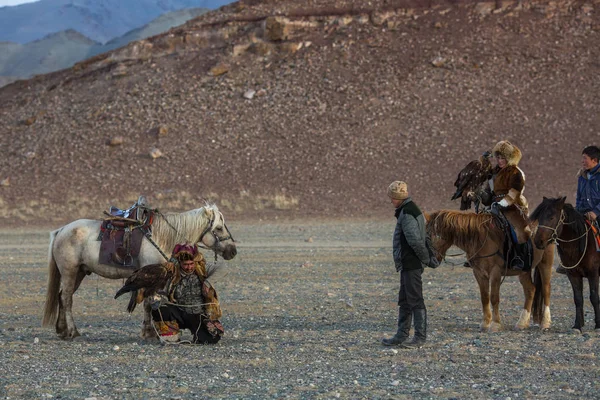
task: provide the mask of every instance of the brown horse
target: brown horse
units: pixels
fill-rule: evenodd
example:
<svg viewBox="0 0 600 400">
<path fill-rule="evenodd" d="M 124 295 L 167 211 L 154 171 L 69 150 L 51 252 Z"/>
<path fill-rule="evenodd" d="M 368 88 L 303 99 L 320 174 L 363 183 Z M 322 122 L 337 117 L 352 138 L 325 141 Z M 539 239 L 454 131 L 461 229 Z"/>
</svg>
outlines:
<svg viewBox="0 0 600 400">
<path fill-rule="evenodd" d="M 600 252 L 596 251 L 595 238 L 593 232 L 587 224 L 583 216 L 575 210 L 571 204 L 565 203 L 566 197 L 558 198 L 544 198 L 542 203 L 533 211 L 532 218 L 538 221 L 538 228 L 534 238 L 534 245 L 539 248 L 544 248 L 556 242 L 560 259 L 565 269 L 573 291 L 576 313 L 573 329 L 581 331 L 584 324 L 583 289 L 583 277 L 588 279 L 590 294 L 590 300 L 594 309 L 595 317 L 595 330 L 600 329 L 599 275 L 600 263 Z"/>
<path fill-rule="evenodd" d="M 523 288 L 525 298 L 524 307 L 515 328 L 522 329 L 529 327 L 532 311 L 534 323 L 539 323 L 541 329 L 548 329 L 551 323 L 550 304 L 551 279 L 553 258 L 553 244 L 542 250 L 535 249 L 533 259 L 535 285 L 531 273 L 507 269 L 503 258 L 504 234 L 494 221 L 493 215 L 449 210 L 439 210 L 428 215 L 427 230 L 431 236 L 433 245 L 438 253 L 438 258 L 441 262 L 450 246 L 454 245 L 465 251 L 467 259 L 471 266 L 479 287 L 483 312 L 482 331 L 498 331 L 501 327 L 499 310 L 500 286 L 505 276 L 517 276 Z"/>
</svg>

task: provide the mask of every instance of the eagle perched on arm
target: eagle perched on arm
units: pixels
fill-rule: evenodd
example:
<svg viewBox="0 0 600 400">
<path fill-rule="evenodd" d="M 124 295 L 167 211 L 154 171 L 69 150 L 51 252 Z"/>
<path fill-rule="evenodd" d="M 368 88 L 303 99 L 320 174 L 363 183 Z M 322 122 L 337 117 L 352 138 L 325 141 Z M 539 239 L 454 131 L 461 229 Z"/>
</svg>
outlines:
<svg viewBox="0 0 600 400">
<path fill-rule="evenodd" d="M 490 160 L 491 152 L 487 151 L 478 159 L 469 162 L 459 173 L 454 185 L 457 189 L 451 199 L 454 200 L 461 197 L 461 203 L 460 210 L 468 210 L 471 206 L 471 202 L 475 202 L 475 210 L 479 213 L 479 207 L 484 190 L 484 186 L 488 180 L 492 170 L 492 164 Z"/>
<path fill-rule="evenodd" d="M 116 299 L 126 293 L 131 292 L 131 297 L 127 309 L 130 313 L 133 312 L 137 304 L 141 303 L 146 298 L 152 296 L 163 290 L 169 281 L 173 276 L 175 272 L 175 264 L 171 262 L 161 264 L 149 264 L 135 271 L 126 281 L 123 287 L 119 289 L 114 298 Z"/>
</svg>

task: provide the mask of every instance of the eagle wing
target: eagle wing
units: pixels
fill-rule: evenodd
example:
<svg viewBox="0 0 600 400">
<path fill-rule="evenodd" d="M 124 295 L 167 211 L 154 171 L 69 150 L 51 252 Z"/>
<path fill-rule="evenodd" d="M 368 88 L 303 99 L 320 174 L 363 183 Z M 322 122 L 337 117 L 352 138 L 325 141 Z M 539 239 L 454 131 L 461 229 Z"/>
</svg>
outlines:
<svg viewBox="0 0 600 400">
<path fill-rule="evenodd" d="M 122 288 L 118 290 L 115 295 L 115 299 L 126 293 L 131 292 L 131 297 L 127 309 L 131 313 L 135 309 L 136 305 L 140 303 L 146 298 L 152 296 L 164 288 L 173 275 L 175 266 L 171 263 L 165 263 L 163 264 L 149 264 L 135 271 L 126 281 Z"/>
<path fill-rule="evenodd" d="M 489 153 L 485 152 L 478 160 L 474 160 L 468 163 L 459 173 L 454 185 L 457 189 L 450 200 L 454 200 L 461 197 L 461 210 L 466 210 L 470 208 L 472 199 L 469 194 L 475 192 L 486 183 L 487 180 L 492 169 L 492 165 L 489 159 Z"/>
</svg>

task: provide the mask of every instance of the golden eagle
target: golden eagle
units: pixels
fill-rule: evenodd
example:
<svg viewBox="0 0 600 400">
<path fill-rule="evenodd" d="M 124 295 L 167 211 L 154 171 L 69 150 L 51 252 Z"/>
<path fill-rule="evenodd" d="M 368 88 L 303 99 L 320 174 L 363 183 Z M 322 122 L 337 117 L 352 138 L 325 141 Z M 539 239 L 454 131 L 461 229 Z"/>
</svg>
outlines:
<svg viewBox="0 0 600 400">
<path fill-rule="evenodd" d="M 469 162 L 459 173 L 454 185 L 457 189 L 451 199 L 454 200 L 461 197 L 461 203 L 460 210 L 467 210 L 471 208 L 471 202 L 475 202 L 475 210 L 479 213 L 479 207 L 482 197 L 484 191 L 484 187 L 492 171 L 492 165 L 489 159 L 492 153 L 486 151 L 479 159 Z"/>
<path fill-rule="evenodd" d="M 126 281 L 123 287 L 116 292 L 115 299 L 126 293 L 131 292 L 131 297 L 127 309 L 131 313 L 135 309 L 136 305 L 140 303 L 146 298 L 154 295 L 164 289 L 170 279 L 172 278 L 175 271 L 175 264 L 170 262 L 160 264 L 150 264 L 136 270 Z"/>
</svg>

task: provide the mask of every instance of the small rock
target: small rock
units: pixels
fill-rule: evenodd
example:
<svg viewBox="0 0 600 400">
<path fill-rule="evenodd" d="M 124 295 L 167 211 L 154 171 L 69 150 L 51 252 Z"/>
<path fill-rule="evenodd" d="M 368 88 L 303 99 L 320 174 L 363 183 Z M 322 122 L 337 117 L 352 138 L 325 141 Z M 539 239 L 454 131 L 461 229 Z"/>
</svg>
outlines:
<svg viewBox="0 0 600 400">
<path fill-rule="evenodd" d="M 433 66 L 438 67 L 438 68 L 443 66 L 446 64 L 447 60 L 444 58 L 440 56 L 438 56 L 431 62 Z"/>
<path fill-rule="evenodd" d="M 244 98 L 251 100 L 255 96 L 256 92 L 255 90 L 249 89 L 251 90 L 247 90 L 243 95 Z"/>
<path fill-rule="evenodd" d="M 314 238 L 310 237 L 305 240 L 307 243 L 312 243 L 313 241 L 313 239 Z"/>
<path fill-rule="evenodd" d="M 210 75 L 215 76 L 219 76 L 224 74 L 228 72 L 229 71 L 229 67 L 226 65 L 221 63 L 211 68 L 211 69 L 209 72 Z"/>
<path fill-rule="evenodd" d="M 391 382 L 391 385 L 393 386 L 397 386 L 401 383 L 400 382 L 399 380 L 395 380 Z"/>
<path fill-rule="evenodd" d="M 39 338 L 37 337 L 35 337 L 33 342 L 34 344 L 38 344 L 39 342 Z"/>
<path fill-rule="evenodd" d="M 30 151 L 26 153 L 25 156 L 28 160 L 31 160 L 35 158 L 36 157 L 36 153 L 32 151 Z"/>
<path fill-rule="evenodd" d="M 125 139 L 121 136 L 118 136 L 111 139 L 110 140 L 108 144 L 111 146 L 118 146 L 123 144 L 124 140 Z"/>
<path fill-rule="evenodd" d="M 113 351 L 117 351 L 121 349 L 120 348 L 118 345 L 116 345 L 113 347 Z"/>
<path fill-rule="evenodd" d="M 10 186 L 10 177 L 8 177 L 6 178 L 1 181 L 0 182 L 0 186 L 5 187 Z"/>
<path fill-rule="evenodd" d="M 153 148 L 150 152 L 149 154 L 151 158 L 155 159 L 163 156 L 163 153 L 157 148 Z"/>
</svg>

